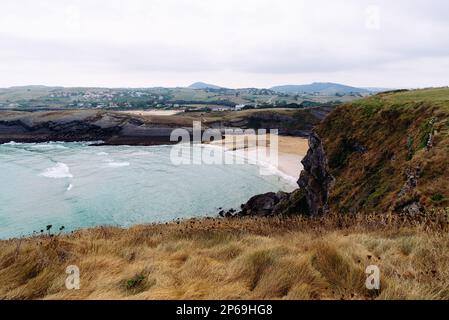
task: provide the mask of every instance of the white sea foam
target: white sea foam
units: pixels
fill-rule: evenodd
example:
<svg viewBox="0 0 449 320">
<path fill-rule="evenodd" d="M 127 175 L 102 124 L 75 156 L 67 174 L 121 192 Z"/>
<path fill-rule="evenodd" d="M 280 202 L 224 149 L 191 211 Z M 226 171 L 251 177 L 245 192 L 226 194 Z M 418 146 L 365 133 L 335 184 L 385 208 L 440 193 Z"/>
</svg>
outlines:
<svg viewBox="0 0 449 320">
<path fill-rule="evenodd" d="M 263 158 L 263 160 L 259 159 L 258 154 L 257 156 L 257 151 L 253 150 L 252 152 L 244 152 L 247 150 L 237 150 L 232 152 L 237 156 L 241 157 L 256 164 L 260 169 L 260 173 L 267 176 L 271 175 L 280 177 L 287 182 L 293 187 L 297 188 L 297 177 L 288 174 L 280 169 L 278 161 L 276 162 L 272 162 L 270 157 Z"/>
<path fill-rule="evenodd" d="M 125 167 L 130 165 L 130 163 L 128 162 L 109 162 L 107 165 L 107 166 L 112 168 Z"/>
<path fill-rule="evenodd" d="M 74 185 L 70 184 L 69 185 L 66 190 L 68 191 L 72 190 L 73 186 Z"/>
<path fill-rule="evenodd" d="M 54 179 L 63 178 L 73 178 L 73 176 L 70 172 L 70 170 L 68 166 L 64 163 L 57 163 L 56 165 L 50 168 L 44 169 L 46 170 L 39 175 L 44 177 L 51 178 L 56 178 Z"/>
<path fill-rule="evenodd" d="M 99 156 L 105 156 L 110 155 L 106 152 L 100 152 L 96 154 Z"/>
<path fill-rule="evenodd" d="M 4 143 L 4 145 L 12 145 L 12 146 L 16 145 L 20 145 L 22 143 L 18 143 L 14 141 L 9 141 L 11 142 Z"/>
<path fill-rule="evenodd" d="M 62 142 L 49 142 L 45 143 L 37 144 L 38 143 L 29 144 L 31 148 L 36 149 L 41 149 L 45 150 L 50 149 L 66 149 L 68 148 L 60 143 Z"/>
<path fill-rule="evenodd" d="M 292 176 L 279 169 L 279 167 L 271 163 L 266 161 L 262 161 L 258 160 L 257 164 L 261 169 L 264 175 L 273 175 L 281 177 L 282 179 L 286 181 L 293 187 L 297 188 L 297 183 L 298 177 Z"/>
<path fill-rule="evenodd" d="M 257 149 L 253 149 L 249 150 L 248 149 L 228 150 L 223 146 L 219 145 L 203 144 L 205 145 L 200 145 L 204 148 L 210 149 L 221 150 L 226 154 L 236 161 L 236 163 L 247 163 L 257 165 L 260 169 L 261 174 L 268 176 L 270 175 L 277 176 L 281 178 L 285 181 L 293 188 L 297 188 L 297 181 L 298 177 L 289 175 L 280 169 L 278 163 L 273 163 L 269 157 L 267 157 L 263 160 L 259 159 L 258 153 Z"/>
<path fill-rule="evenodd" d="M 131 156 L 144 156 L 151 155 L 151 153 L 146 151 L 143 151 L 139 152 L 134 152 L 129 155 Z"/>
</svg>

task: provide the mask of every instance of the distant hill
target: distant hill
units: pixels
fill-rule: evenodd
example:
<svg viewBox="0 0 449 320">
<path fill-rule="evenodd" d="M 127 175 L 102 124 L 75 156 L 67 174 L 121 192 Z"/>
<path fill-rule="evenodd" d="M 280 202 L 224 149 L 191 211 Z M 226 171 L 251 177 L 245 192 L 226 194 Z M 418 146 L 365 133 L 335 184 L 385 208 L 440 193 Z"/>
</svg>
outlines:
<svg viewBox="0 0 449 320">
<path fill-rule="evenodd" d="M 311 83 L 313 84 L 301 85 L 290 85 L 276 86 L 271 88 L 271 90 L 287 94 L 313 93 L 330 94 L 335 94 L 339 93 L 343 94 L 354 93 L 369 93 L 370 91 L 366 89 L 353 87 L 340 84 L 332 83 Z"/>
<path fill-rule="evenodd" d="M 369 87 L 367 87 L 362 89 L 365 89 L 371 92 L 376 93 L 392 91 L 396 90 L 397 89 L 389 88 L 385 88 Z"/>
<path fill-rule="evenodd" d="M 238 105 L 265 107 L 312 107 L 324 104 L 335 105 L 335 102 L 349 102 L 369 94 L 357 94 L 349 93 L 309 95 L 301 98 L 295 94 L 288 94 L 267 89 L 251 88 L 231 89 L 201 82 L 197 82 L 189 87 L 166 88 L 162 87 L 146 88 L 111 88 L 89 87 L 66 87 L 28 86 L 19 86 L 8 88 L 0 88 L 0 109 L 10 109 L 19 110 L 81 108 L 128 110 L 133 109 L 137 110 L 159 108 L 183 108 L 194 109 L 206 106 L 221 109 Z"/>
<path fill-rule="evenodd" d="M 209 84 L 202 82 L 196 82 L 188 87 L 188 88 L 195 89 L 225 89 L 222 87 L 218 86 L 210 84 Z"/>
</svg>

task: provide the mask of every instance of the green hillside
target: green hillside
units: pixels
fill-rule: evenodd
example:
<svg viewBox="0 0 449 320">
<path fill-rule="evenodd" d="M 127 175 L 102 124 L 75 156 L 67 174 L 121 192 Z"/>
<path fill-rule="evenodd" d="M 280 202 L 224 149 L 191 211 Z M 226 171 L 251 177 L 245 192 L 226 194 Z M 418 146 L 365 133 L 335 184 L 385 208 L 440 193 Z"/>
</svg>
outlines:
<svg viewBox="0 0 449 320">
<path fill-rule="evenodd" d="M 232 109 L 237 105 L 244 105 L 249 107 L 266 108 L 281 107 L 298 108 L 322 105 L 322 104 L 333 105 L 344 102 L 352 101 L 361 97 L 353 94 L 338 94 L 334 93 L 314 95 L 310 94 L 288 94 L 266 89 L 249 88 L 237 89 L 228 89 L 200 83 L 196 83 L 190 88 L 92 88 L 88 87 L 82 88 L 74 88 L 35 86 L 28 86 L 5 88 L 0 88 L 0 109 L 19 110 L 77 109 L 139 110 L 154 109 L 200 109 L 225 110 Z"/>
<path fill-rule="evenodd" d="M 358 88 L 340 84 L 334 83 L 311 83 L 313 84 L 301 85 L 289 85 L 277 86 L 270 88 L 273 90 L 279 92 L 290 94 L 310 93 L 329 94 L 369 94 L 369 90 L 361 88 Z"/>
<path fill-rule="evenodd" d="M 329 201 L 330 208 L 340 212 L 371 212 L 391 211 L 416 214 L 426 208 L 437 207 L 448 207 L 449 201 L 449 88 L 384 93 L 338 107 L 326 119 L 316 130 L 322 140 L 328 161 L 329 170 L 336 180 L 331 191 Z"/>
</svg>

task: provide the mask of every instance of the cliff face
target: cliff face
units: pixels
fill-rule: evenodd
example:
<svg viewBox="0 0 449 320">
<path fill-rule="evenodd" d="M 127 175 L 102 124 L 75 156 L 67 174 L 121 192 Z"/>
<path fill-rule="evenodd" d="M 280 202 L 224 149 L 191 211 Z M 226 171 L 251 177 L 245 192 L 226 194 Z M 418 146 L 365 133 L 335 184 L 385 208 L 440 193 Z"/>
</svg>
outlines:
<svg viewBox="0 0 449 320">
<path fill-rule="evenodd" d="M 97 141 L 101 140 L 108 144 L 126 144 L 135 145 L 170 144 L 170 135 L 176 124 L 148 122 L 141 118 L 122 113 L 90 110 L 73 110 L 71 111 L 33 112 L 4 112 L 0 113 L 0 144 L 11 141 L 22 142 L 73 141 Z"/>
<path fill-rule="evenodd" d="M 309 136 L 309 149 L 307 154 L 302 161 L 304 169 L 301 173 L 298 182 L 299 189 L 290 194 L 281 192 L 277 193 L 268 193 L 255 196 L 242 206 L 238 216 L 259 216 L 290 215 L 301 214 L 313 216 L 324 214 L 329 210 L 329 195 L 333 186 L 335 181 L 334 177 L 330 174 L 325 153 L 321 139 L 316 132 L 312 132 Z M 228 212 L 226 216 L 232 216 L 235 212 Z"/>
<path fill-rule="evenodd" d="M 254 129 L 264 129 L 268 130 L 273 129 L 277 129 L 281 135 L 308 137 L 314 126 L 320 123 L 332 109 L 331 107 L 312 107 L 314 108 L 300 109 L 290 109 L 288 113 L 282 113 L 278 111 L 268 110 L 263 109 L 243 116 L 239 116 L 239 113 L 236 113 L 237 117 L 231 120 L 214 121 L 206 124 L 210 127 L 215 128 L 222 128 L 235 127 L 245 129 L 249 128 Z"/>
<path fill-rule="evenodd" d="M 448 208 L 449 201 L 449 89 L 444 88 L 381 94 L 338 107 L 323 122 L 319 124 L 309 138 L 310 149 L 303 161 L 304 169 L 298 181 L 299 189 L 288 196 L 277 197 L 270 209 L 263 211 L 262 215 L 294 214 L 320 215 L 329 211 L 340 214 L 349 213 L 381 213 L 390 212 L 409 215 L 419 215 L 432 208 Z M 245 206 L 247 212 L 259 212 L 254 203 L 264 203 L 265 195 L 261 195 L 259 199 Z"/>
<path fill-rule="evenodd" d="M 226 129 L 224 128 L 279 129 L 279 134 L 298 136 L 308 136 L 312 128 L 329 112 L 331 108 L 317 107 L 308 109 L 262 110 L 252 110 L 237 112 L 209 113 L 205 115 L 199 112 L 182 113 L 178 115 L 168 116 L 150 116 L 110 111 L 85 109 L 81 110 L 46 111 L 27 112 L 11 111 L 0 111 L 0 144 L 11 141 L 22 142 L 71 141 L 96 141 L 101 140 L 108 144 L 150 145 L 155 144 L 170 144 L 170 133 L 176 128 L 184 128 L 191 131 L 193 121 L 202 121 L 203 127 L 207 128 Z"/>
<path fill-rule="evenodd" d="M 330 210 L 341 213 L 350 212 L 393 212 L 416 215 L 430 208 L 448 207 L 449 193 L 449 124 L 449 89 L 430 89 L 414 91 L 381 94 L 339 107 L 317 127 L 317 133 L 322 139 L 322 144 L 326 154 L 329 173 L 336 179 L 329 195 L 328 201 Z"/>
</svg>

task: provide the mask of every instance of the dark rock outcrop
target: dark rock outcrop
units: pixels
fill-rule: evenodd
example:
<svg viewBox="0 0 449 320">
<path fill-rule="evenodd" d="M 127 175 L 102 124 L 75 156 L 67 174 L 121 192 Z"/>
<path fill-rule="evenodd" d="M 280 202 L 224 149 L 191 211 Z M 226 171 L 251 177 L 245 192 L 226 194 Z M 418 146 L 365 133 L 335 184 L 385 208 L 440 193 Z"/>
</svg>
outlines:
<svg viewBox="0 0 449 320">
<path fill-rule="evenodd" d="M 404 174 L 405 182 L 398 195 L 398 197 L 402 197 L 414 191 L 417 186 L 420 172 L 420 167 L 412 168 L 409 167 L 405 169 Z"/>
<path fill-rule="evenodd" d="M 413 201 L 405 205 L 401 208 L 403 210 L 400 212 L 409 216 L 416 216 L 422 213 L 424 210 L 423 206 L 417 201 Z"/>
<path fill-rule="evenodd" d="M 176 126 L 176 124 L 147 122 L 136 116 L 111 112 L 88 110 L 73 110 L 75 111 L 51 112 L 27 112 L 5 113 L 0 114 L 0 143 L 12 141 L 18 142 L 77 141 L 103 141 L 104 144 L 119 145 L 125 144 L 132 145 L 141 145 L 168 144 L 173 143 L 170 139 L 171 133 Z M 191 133 L 191 128 L 185 128 Z"/>
<path fill-rule="evenodd" d="M 284 215 L 301 214 L 315 216 L 326 213 L 328 209 L 328 200 L 330 191 L 334 183 L 334 177 L 329 173 L 327 160 L 320 137 L 313 131 L 309 137 L 309 150 L 306 156 L 302 161 L 304 168 L 298 180 L 299 189 L 289 194 L 285 193 L 269 193 L 255 196 L 249 200 L 246 204 L 242 205 L 242 209 L 236 216 L 261 216 Z"/>
<path fill-rule="evenodd" d="M 272 193 L 261 194 L 263 195 L 257 195 L 251 198 L 246 204 L 242 205 L 241 212 L 238 214 L 241 216 L 269 216 L 278 213 L 277 207 L 280 203 L 288 198 L 289 194 L 282 192 L 275 193 L 271 192 Z"/>
<path fill-rule="evenodd" d="M 415 191 L 418 185 L 418 181 L 421 170 L 419 167 L 407 167 L 404 171 L 405 182 L 398 194 L 398 198 L 394 206 L 394 212 L 404 214 L 410 216 L 416 216 L 424 211 L 424 207 L 420 202 L 418 193 Z"/>
<path fill-rule="evenodd" d="M 294 114 L 285 114 L 271 111 L 263 110 L 259 112 L 248 115 L 243 115 L 241 117 L 230 120 L 225 120 L 215 121 L 208 123 L 209 128 L 221 129 L 230 128 L 253 129 L 257 130 L 262 129 L 270 130 L 271 129 L 277 129 L 280 135 L 284 135 L 304 137 L 308 137 L 314 126 L 318 124 L 333 108 L 321 107 L 312 107 L 314 108 L 300 109 L 296 110 Z"/>
<path fill-rule="evenodd" d="M 315 132 L 313 132 L 309 137 L 309 150 L 306 156 L 302 161 L 304 169 L 301 173 L 298 183 L 299 187 L 303 190 L 308 207 L 308 213 L 313 216 L 319 215 L 325 213 L 328 209 L 328 203 L 329 193 L 334 183 L 334 177 L 329 173 L 326 155 L 320 138 Z"/>
</svg>

